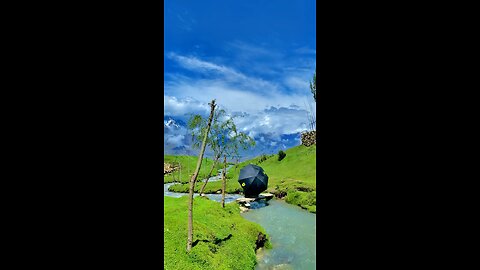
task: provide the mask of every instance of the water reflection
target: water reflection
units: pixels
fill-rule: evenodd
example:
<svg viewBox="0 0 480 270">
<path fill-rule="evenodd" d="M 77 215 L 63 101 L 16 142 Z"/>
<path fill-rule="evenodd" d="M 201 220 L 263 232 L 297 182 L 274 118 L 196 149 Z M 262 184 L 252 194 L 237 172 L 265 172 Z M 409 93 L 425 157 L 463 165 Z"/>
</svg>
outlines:
<svg viewBox="0 0 480 270">
<path fill-rule="evenodd" d="M 260 200 L 262 201 L 258 201 L 252 202 L 250 204 L 250 209 L 257 209 L 268 206 L 270 204 L 264 200 Z"/>
</svg>

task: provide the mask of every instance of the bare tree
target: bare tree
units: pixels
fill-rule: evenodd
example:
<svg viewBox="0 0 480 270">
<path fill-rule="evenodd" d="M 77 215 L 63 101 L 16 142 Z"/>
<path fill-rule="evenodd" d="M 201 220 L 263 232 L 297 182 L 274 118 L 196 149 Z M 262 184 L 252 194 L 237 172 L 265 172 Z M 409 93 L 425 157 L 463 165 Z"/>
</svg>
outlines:
<svg viewBox="0 0 480 270">
<path fill-rule="evenodd" d="M 187 248 L 186 249 L 189 253 L 192 247 L 193 237 L 193 201 L 194 189 L 197 177 L 200 170 L 207 142 L 207 139 L 215 109 L 215 100 L 208 104 L 211 106 L 211 110 L 206 129 L 204 130 L 203 139 L 195 171 L 190 181 L 189 196 L 188 222 Z"/>
<path fill-rule="evenodd" d="M 210 170 L 200 190 L 200 195 L 202 194 L 209 180 L 212 175 L 213 171 L 218 163 L 218 161 L 221 156 L 223 151 L 220 146 L 223 140 L 221 132 L 222 129 L 226 128 L 227 123 L 222 123 L 221 120 L 225 115 L 225 110 L 221 109 L 215 112 L 210 133 L 207 139 L 207 145 L 213 150 L 214 154 L 214 159 Z M 193 144 L 194 148 L 199 146 L 199 135 L 205 127 L 205 122 L 201 116 L 197 115 L 193 115 L 189 121 L 189 128 L 191 132 Z"/>
<path fill-rule="evenodd" d="M 179 170 L 179 177 L 178 175 L 179 179 L 179 180 L 177 181 L 182 182 L 181 178 L 181 174 L 182 166 L 180 163 L 181 162 L 178 162 Z"/>
<path fill-rule="evenodd" d="M 313 95 L 315 101 L 316 103 L 316 69 L 315 72 L 313 76 L 313 80 L 310 82 L 310 86 L 311 92 Z"/>
<path fill-rule="evenodd" d="M 311 103 L 308 103 L 309 107 L 309 113 L 310 111 L 309 120 L 310 130 L 316 130 L 316 115 L 311 105 Z"/>
<path fill-rule="evenodd" d="M 237 132 L 235 125 L 235 129 L 229 132 L 229 136 L 224 147 L 225 154 L 224 159 L 224 170 L 222 188 L 222 207 L 224 207 L 225 194 L 226 184 L 226 155 L 233 157 L 238 157 L 240 148 L 245 150 L 251 147 L 255 146 L 255 140 L 246 134 L 242 132 Z"/>
<path fill-rule="evenodd" d="M 224 110 L 220 109 L 214 115 L 212 125 L 207 140 L 207 144 L 214 153 L 214 161 L 210 170 L 200 190 L 200 195 L 203 194 L 205 188 L 211 176 L 213 171 L 222 155 L 224 155 L 225 160 L 227 155 L 233 157 L 238 156 L 238 152 L 239 148 L 247 149 L 249 147 L 255 145 L 255 141 L 247 135 L 242 132 L 238 132 L 234 120 L 235 116 L 228 116 Z M 192 115 L 189 121 L 189 130 L 191 130 L 192 139 L 194 148 L 200 146 L 199 135 L 205 130 L 206 122 L 200 115 Z M 222 174 L 226 174 L 226 166 L 225 164 Z M 225 182 L 226 180 L 226 175 L 225 176 Z"/>
<path fill-rule="evenodd" d="M 224 168 L 222 172 L 222 197 L 221 202 L 223 209 L 225 206 L 225 198 L 226 180 L 226 162 L 226 156 L 224 156 Z"/>
<path fill-rule="evenodd" d="M 308 127 L 310 131 L 316 130 L 316 116 L 314 111 L 312 107 L 310 102 L 307 101 L 308 105 L 308 109 L 306 105 L 305 105 L 307 112 Z M 312 81 L 309 82 L 310 89 L 312 94 L 313 94 L 314 101 L 316 102 L 316 69 L 312 80 Z"/>
<path fill-rule="evenodd" d="M 233 121 L 234 117 L 227 117 L 225 110 L 221 109 L 215 114 L 209 138 L 207 140 L 208 144 L 214 153 L 214 161 L 212 165 L 211 169 L 202 186 L 200 190 L 200 194 L 202 194 L 211 176 L 213 171 L 217 164 L 219 159 L 226 150 L 226 144 L 228 140 L 228 134 L 233 131 L 236 132 L 236 127 Z"/>
</svg>

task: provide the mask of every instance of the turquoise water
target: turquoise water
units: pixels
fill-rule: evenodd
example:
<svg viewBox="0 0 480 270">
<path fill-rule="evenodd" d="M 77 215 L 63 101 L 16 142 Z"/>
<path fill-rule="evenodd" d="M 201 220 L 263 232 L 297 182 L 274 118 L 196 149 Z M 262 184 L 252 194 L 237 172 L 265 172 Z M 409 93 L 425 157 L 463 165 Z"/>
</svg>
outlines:
<svg viewBox="0 0 480 270">
<path fill-rule="evenodd" d="M 169 184 L 164 184 L 164 196 L 176 197 L 177 198 L 184 196 L 188 196 L 188 193 L 180 193 L 168 191 L 168 188 L 177 183 L 167 183 Z M 233 202 L 238 198 L 244 197 L 242 195 L 234 194 L 225 194 L 225 203 L 229 203 Z M 221 203 L 221 199 L 222 195 L 220 194 L 204 194 L 210 199 Z M 221 170 L 218 170 L 218 175 L 210 178 L 209 181 L 210 182 L 220 181 L 222 179 L 221 177 L 221 173 L 223 169 L 219 169 Z M 234 165 L 231 165 L 226 168 L 227 173 L 232 166 Z M 194 192 L 194 197 L 196 197 L 200 194 Z"/>
<path fill-rule="evenodd" d="M 167 183 L 169 184 L 164 184 L 164 196 L 176 197 L 177 198 L 184 196 L 188 196 L 188 193 L 182 193 L 172 192 L 168 191 L 168 188 L 172 185 L 177 183 Z M 225 203 L 229 203 L 233 202 L 238 198 L 244 197 L 242 195 L 234 194 L 225 194 Z M 221 203 L 221 199 L 222 195 L 220 194 L 204 194 L 210 199 Z M 194 193 L 194 197 L 196 197 L 200 195 L 198 193 Z"/>
<path fill-rule="evenodd" d="M 275 269 L 298 269 L 304 270 L 315 269 L 316 263 L 316 215 L 300 208 L 286 203 L 280 200 L 273 199 L 268 202 L 268 206 L 250 210 L 241 215 L 249 220 L 259 224 L 265 229 L 270 238 L 272 245 L 272 249 L 266 249 L 261 251 L 257 257 L 257 263 L 256 270 Z"/>
</svg>

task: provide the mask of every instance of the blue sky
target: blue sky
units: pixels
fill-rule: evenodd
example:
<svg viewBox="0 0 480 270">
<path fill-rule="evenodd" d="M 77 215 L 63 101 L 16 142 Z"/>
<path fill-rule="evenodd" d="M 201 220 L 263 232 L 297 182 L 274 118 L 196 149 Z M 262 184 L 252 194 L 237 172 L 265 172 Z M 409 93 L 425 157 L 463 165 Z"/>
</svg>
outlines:
<svg viewBox="0 0 480 270">
<path fill-rule="evenodd" d="M 166 0 L 164 5 L 164 60 L 164 114 L 179 122 L 187 122 L 189 113 L 208 114 L 208 102 L 215 98 L 219 105 L 230 113 L 244 116 L 237 121 L 237 127 L 256 139 L 257 147 L 250 155 L 260 152 L 276 152 L 299 144 L 299 132 L 307 129 L 307 112 L 310 106 L 315 113 L 315 106 L 308 84 L 315 70 L 316 54 L 316 35 L 315 0 L 272 0 L 268 1 L 256 0 L 229 1 L 207 0 L 198 1 Z M 171 151 L 175 147 L 189 148 L 185 128 L 165 126 L 165 137 L 164 141 L 166 152 Z"/>
</svg>

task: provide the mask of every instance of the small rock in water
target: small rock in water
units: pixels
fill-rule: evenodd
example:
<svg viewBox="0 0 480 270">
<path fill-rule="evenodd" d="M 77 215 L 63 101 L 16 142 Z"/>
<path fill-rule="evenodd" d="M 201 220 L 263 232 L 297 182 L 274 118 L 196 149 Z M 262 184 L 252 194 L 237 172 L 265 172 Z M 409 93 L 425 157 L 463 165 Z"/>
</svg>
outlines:
<svg viewBox="0 0 480 270">
<path fill-rule="evenodd" d="M 260 261 L 262 257 L 263 257 L 265 253 L 263 248 L 261 246 L 258 250 L 257 248 L 256 255 L 257 261 Z"/>
<path fill-rule="evenodd" d="M 280 264 L 273 267 L 273 270 L 292 270 L 293 268 L 290 264 L 282 263 L 284 264 Z"/>
<path fill-rule="evenodd" d="M 248 211 L 249 209 L 245 207 L 242 206 L 238 207 L 240 208 L 240 212 L 243 213 Z"/>
<path fill-rule="evenodd" d="M 221 191 L 218 191 L 215 193 L 220 194 L 221 194 Z"/>
</svg>

